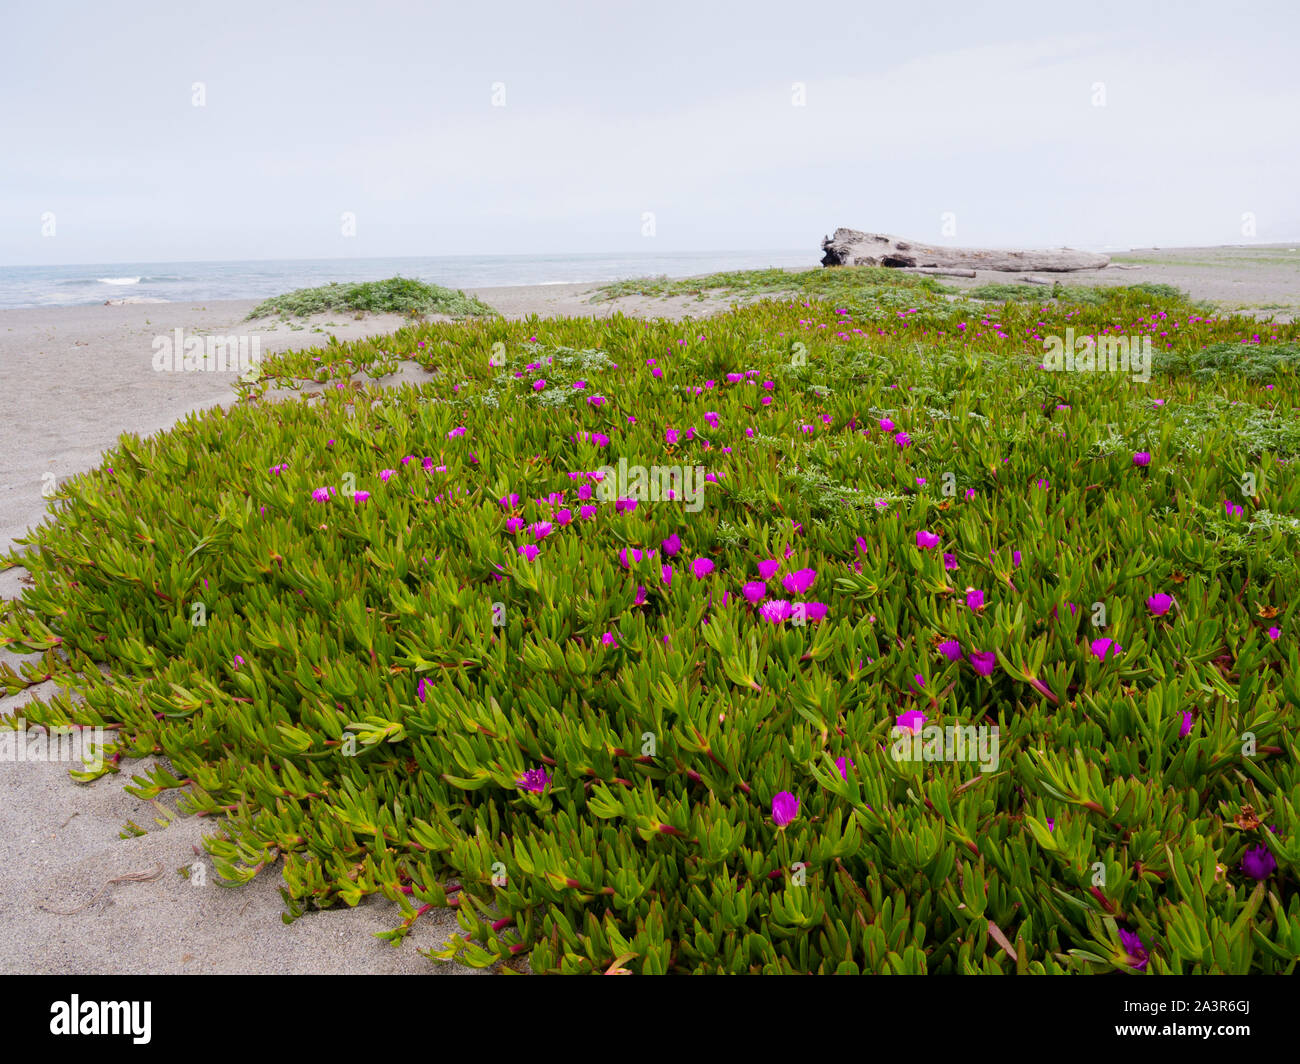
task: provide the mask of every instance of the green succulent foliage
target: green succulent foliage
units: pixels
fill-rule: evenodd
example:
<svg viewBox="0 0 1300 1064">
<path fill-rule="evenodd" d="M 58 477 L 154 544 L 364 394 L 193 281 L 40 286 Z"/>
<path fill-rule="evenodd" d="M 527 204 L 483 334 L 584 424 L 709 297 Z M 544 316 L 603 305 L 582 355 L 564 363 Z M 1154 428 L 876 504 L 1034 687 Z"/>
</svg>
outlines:
<svg viewBox="0 0 1300 1064">
<path fill-rule="evenodd" d="M 104 774 L 156 753 L 163 766 L 131 778 L 133 795 L 180 791 L 182 810 L 214 818 L 206 845 L 226 883 L 280 873 L 287 918 L 381 894 L 403 908 L 395 943 L 429 907 L 454 907 L 462 933 L 433 956 L 488 967 L 525 955 L 535 972 L 1134 973 L 1119 931 L 1136 932 L 1151 954 L 1145 972 L 1293 972 L 1300 952 L 1297 748 L 1300 477 L 1296 475 L 1296 327 L 1201 317 L 1175 295 L 1118 289 L 1085 304 L 951 304 L 917 284 L 918 299 L 767 300 L 702 321 L 475 319 L 273 357 L 233 409 L 206 411 L 152 438 L 124 436 L 100 469 L 61 484 L 53 515 L 6 564 L 26 566 L 33 584 L 0 611 L 0 646 L 41 657 L 0 675 L 9 694 L 54 677 L 66 692 L 22 707 L 32 723 L 106 725 L 114 736 Z M 1180 324 L 1159 342 L 1171 361 L 1145 385 L 1118 374 L 1044 374 L 1040 334 L 1138 327 L 1162 313 Z M 698 512 L 670 502 L 577 517 L 581 476 L 616 461 L 702 465 L 712 476 Z M 895 716 L 913 708 L 939 723 L 999 727 L 997 766 L 892 757 Z M 777 624 L 761 620 L 738 593 L 766 558 L 815 571 L 824 620 Z M 531 562 L 507 522 L 552 520 L 561 490 L 576 519 L 541 539 Z M 990 677 L 938 652 L 945 640 L 997 655 Z M 1264 846 L 1277 866 L 1260 884 L 1241 872 L 1243 855 Z M 424 368 L 426 382 L 386 389 L 375 384 L 406 362 Z M 798 817 L 778 828 L 770 804 L 782 790 L 799 797 Z M 1124 648 L 1100 662 L 1088 645 L 1103 634 Z M 517 782 L 541 766 L 551 782 L 538 792 Z M 1176 604 L 1158 617 L 1145 604 L 1158 591 Z M 256 402 L 273 387 L 299 390 L 286 402 Z M 920 529 L 941 535 L 941 549 L 917 549 Z M 683 551 L 669 560 L 660 544 L 676 533 Z M 666 429 L 696 430 L 667 445 Z"/>
</svg>

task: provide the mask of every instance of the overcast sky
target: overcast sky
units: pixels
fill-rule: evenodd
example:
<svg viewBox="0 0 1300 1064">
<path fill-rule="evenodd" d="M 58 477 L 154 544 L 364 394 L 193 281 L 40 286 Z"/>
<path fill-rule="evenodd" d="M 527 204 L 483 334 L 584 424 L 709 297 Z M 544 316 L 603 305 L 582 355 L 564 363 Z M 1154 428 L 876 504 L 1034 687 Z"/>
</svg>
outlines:
<svg viewBox="0 0 1300 1064">
<path fill-rule="evenodd" d="M 805 248 L 839 225 L 957 244 L 1133 246 L 1292 240 L 1300 236 L 1300 7 L 1295 0 L 1214 5 L 1185 0 L 1072 3 L 839 2 L 483 2 L 137 2 L 120 4 L 45 1 L 8 5 L 0 51 L 0 264 L 457 254 Z M 355 215 L 355 237 L 343 236 L 343 212 Z M 654 236 L 643 235 L 645 212 L 653 212 Z"/>
</svg>

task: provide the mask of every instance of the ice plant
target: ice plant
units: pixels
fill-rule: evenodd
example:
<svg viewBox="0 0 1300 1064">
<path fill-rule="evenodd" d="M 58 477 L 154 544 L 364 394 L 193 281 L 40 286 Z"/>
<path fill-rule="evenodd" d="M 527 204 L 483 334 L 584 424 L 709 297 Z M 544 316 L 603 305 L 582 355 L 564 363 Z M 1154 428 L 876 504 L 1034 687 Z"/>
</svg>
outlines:
<svg viewBox="0 0 1300 1064">
<path fill-rule="evenodd" d="M 1112 639 L 1105 637 L 1101 637 L 1090 642 L 1090 652 L 1100 661 L 1105 661 L 1108 654 L 1112 657 L 1116 656 L 1122 651 L 1122 647 Z"/>
<path fill-rule="evenodd" d="M 798 816 L 800 804 L 799 799 L 789 792 L 781 791 L 773 796 L 771 806 L 771 816 L 774 824 L 779 828 L 783 828 L 794 820 Z"/>
<path fill-rule="evenodd" d="M 1168 613 L 1173 603 L 1172 597 L 1164 593 L 1158 593 L 1147 598 L 1146 602 L 1149 609 L 1155 616 L 1163 616 Z"/>
<path fill-rule="evenodd" d="M 1138 971 L 1144 970 L 1148 962 L 1148 954 L 1138 934 L 1122 928 L 1119 933 L 1122 945 L 1127 955 L 1125 960 L 1128 965 Z"/>
<path fill-rule="evenodd" d="M 938 535 L 925 530 L 921 530 L 916 533 L 916 542 L 918 547 L 922 549 L 930 549 L 938 545 L 940 541 L 940 537 Z"/>
<path fill-rule="evenodd" d="M 538 768 L 525 770 L 522 776 L 516 781 L 516 785 L 523 790 L 535 793 L 543 793 L 550 786 L 552 779 L 543 766 Z"/>
<path fill-rule="evenodd" d="M 922 711 L 913 709 L 896 716 L 896 727 L 909 731 L 915 734 L 919 734 L 928 718 Z"/>
<path fill-rule="evenodd" d="M 793 595 L 802 594 L 812 587 L 817 575 L 816 571 L 810 568 L 805 568 L 787 574 L 783 579 L 782 584 L 786 591 Z"/>
<path fill-rule="evenodd" d="M 1275 857 L 1267 847 L 1259 846 L 1247 850 L 1241 862 L 1241 868 L 1244 873 L 1253 879 L 1260 881 L 1264 880 L 1276 870 L 1277 864 Z"/>
</svg>

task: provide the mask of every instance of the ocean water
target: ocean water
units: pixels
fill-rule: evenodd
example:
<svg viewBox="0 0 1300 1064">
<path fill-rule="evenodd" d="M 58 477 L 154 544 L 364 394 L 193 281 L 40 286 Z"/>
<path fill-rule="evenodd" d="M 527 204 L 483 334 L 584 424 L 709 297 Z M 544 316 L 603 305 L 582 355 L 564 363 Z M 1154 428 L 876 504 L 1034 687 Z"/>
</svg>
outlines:
<svg viewBox="0 0 1300 1064">
<path fill-rule="evenodd" d="M 820 253 L 814 250 L 727 251 L 662 254 L 579 254 L 381 258 L 144 263 L 49 266 L 0 266 L 0 309 L 94 304 L 126 298 L 138 301 L 184 302 L 266 298 L 300 288 L 339 282 L 376 280 L 399 275 L 455 288 L 602 282 L 650 276 L 686 277 L 727 270 L 819 265 Z"/>
</svg>

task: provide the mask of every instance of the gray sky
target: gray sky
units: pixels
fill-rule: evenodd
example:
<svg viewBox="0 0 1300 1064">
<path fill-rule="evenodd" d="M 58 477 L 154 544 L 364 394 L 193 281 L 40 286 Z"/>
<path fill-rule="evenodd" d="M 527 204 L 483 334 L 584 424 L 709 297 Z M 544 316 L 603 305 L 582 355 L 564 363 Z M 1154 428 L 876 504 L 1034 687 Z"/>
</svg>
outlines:
<svg viewBox="0 0 1300 1064">
<path fill-rule="evenodd" d="M 690 3 L 357 2 L 53 3 L 10 4 L 0 47 L 0 264 L 496 253 L 812 248 L 838 224 L 939 243 L 1118 246 L 1279 241 L 1300 238 L 1300 62 L 1300 6 L 1293 0 L 1213 5 L 1192 0 L 1071 4 L 998 2 Z M 342 236 L 342 212 L 356 215 L 356 236 Z M 654 212 L 654 237 L 642 236 L 644 211 Z M 55 236 L 41 236 L 44 213 L 53 211 Z M 193 106 L 193 83 L 203 82 L 206 106 Z M 503 83 L 505 107 L 493 105 L 493 83 Z"/>
</svg>

